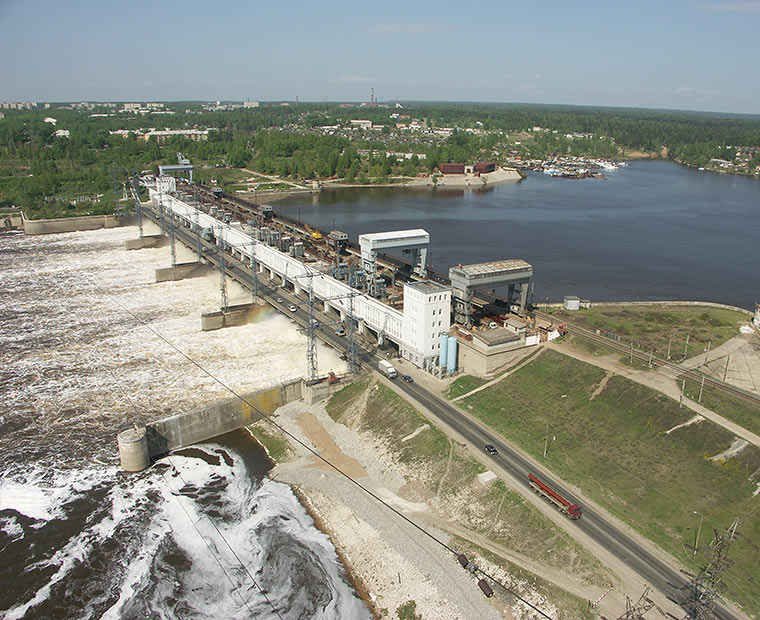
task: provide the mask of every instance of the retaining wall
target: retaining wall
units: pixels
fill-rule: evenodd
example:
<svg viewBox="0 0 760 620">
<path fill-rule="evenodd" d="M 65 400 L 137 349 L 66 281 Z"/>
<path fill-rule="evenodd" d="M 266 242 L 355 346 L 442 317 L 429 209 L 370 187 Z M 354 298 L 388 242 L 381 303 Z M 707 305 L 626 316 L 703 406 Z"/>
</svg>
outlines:
<svg viewBox="0 0 760 620">
<path fill-rule="evenodd" d="M 713 302 L 699 301 L 638 301 L 616 302 L 597 302 L 591 301 L 589 308 L 604 306 L 620 307 L 623 306 L 701 306 L 712 307 L 731 310 L 753 316 L 754 313 L 747 309 L 730 305 Z M 563 303 L 549 303 L 548 307 L 559 308 L 563 307 Z M 547 305 L 545 304 L 539 304 L 535 307 L 539 310 Z"/>
<path fill-rule="evenodd" d="M 23 223 L 24 233 L 28 235 L 53 234 L 118 227 L 124 225 L 119 218 L 114 215 L 99 215 L 95 216 L 83 216 L 67 218 L 62 218 L 35 220 L 30 220 L 23 216 Z"/>
<path fill-rule="evenodd" d="M 149 457 L 154 458 L 183 447 L 208 440 L 212 438 L 248 426 L 261 418 L 252 407 L 236 398 L 231 398 L 208 407 L 177 415 L 146 425 L 146 431 Z M 302 380 L 298 379 L 281 385 L 244 396 L 245 400 L 263 413 L 269 415 L 281 406 L 302 398 Z"/>
</svg>

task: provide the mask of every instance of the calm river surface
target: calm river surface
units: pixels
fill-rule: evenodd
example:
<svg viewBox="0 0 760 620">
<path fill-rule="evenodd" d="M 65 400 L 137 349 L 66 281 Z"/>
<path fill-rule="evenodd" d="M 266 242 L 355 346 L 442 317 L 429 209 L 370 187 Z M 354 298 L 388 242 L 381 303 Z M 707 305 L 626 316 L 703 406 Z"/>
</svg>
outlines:
<svg viewBox="0 0 760 620">
<path fill-rule="evenodd" d="M 421 227 L 430 232 L 433 269 L 447 275 L 449 266 L 521 257 L 535 266 L 535 301 L 559 301 L 567 294 L 598 301 L 637 300 L 693 300 L 716 301 L 752 309 L 760 297 L 760 180 L 690 170 L 669 162 L 634 162 L 631 166 L 607 173 L 606 179 L 567 180 L 531 173 L 525 181 L 498 185 L 481 194 L 470 190 L 360 189 L 329 190 L 307 198 L 291 198 L 277 203 L 276 210 L 328 231 L 335 226 L 357 241 L 358 234 Z"/>
</svg>

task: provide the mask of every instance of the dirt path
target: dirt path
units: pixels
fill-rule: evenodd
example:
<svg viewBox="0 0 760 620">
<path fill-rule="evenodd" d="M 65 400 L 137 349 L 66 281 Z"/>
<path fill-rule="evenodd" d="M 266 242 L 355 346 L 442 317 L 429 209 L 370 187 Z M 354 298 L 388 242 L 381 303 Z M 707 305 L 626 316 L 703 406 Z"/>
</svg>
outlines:
<svg viewBox="0 0 760 620">
<path fill-rule="evenodd" d="M 677 401 L 681 398 L 681 391 L 677 381 L 654 370 L 650 371 L 636 370 L 620 362 L 615 354 L 599 356 L 578 349 L 566 342 L 561 343 L 551 343 L 546 346 L 554 349 L 568 356 L 590 364 L 656 390 Z M 760 448 L 760 436 L 745 429 L 739 425 L 719 415 L 691 399 L 683 397 L 683 406 L 719 425 L 732 433 L 754 445 Z"/>
<path fill-rule="evenodd" d="M 685 368 L 699 369 L 714 378 L 723 380 L 724 376 L 728 383 L 749 391 L 760 394 L 760 338 L 755 331 L 748 333 L 742 333 L 707 353 L 705 352 L 688 359 L 680 365 Z"/>
<path fill-rule="evenodd" d="M 605 388 L 609 380 L 613 375 L 612 371 L 608 371 L 602 379 L 597 387 L 588 400 L 594 400 Z"/>
</svg>

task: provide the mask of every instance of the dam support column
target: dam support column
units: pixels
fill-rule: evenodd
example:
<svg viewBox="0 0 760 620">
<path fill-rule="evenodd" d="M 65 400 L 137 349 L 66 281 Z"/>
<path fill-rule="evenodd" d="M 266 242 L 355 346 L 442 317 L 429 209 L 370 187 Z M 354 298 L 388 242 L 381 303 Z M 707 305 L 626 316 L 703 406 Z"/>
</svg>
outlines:
<svg viewBox="0 0 760 620">
<path fill-rule="evenodd" d="M 121 431 L 118 435 L 118 442 L 121 466 L 125 471 L 132 472 L 137 472 L 146 469 L 150 464 L 150 458 L 148 448 L 147 436 L 145 427 L 136 427 Z"/>
<path fill-rule="evenodd" d="M 195 262 L 181 263 L 177 264 L 173 267 L 155 269 L 155 277 L 157 283 L 169 281 L 177 281 L 190 278 L 201 277 L 212 271 L 207 263 Z"/>
<path fill-rule="evenodd" d="M 147 235 L 134 239 L 125 240 L 125 250 L 136 250 L 148 248 L 156 248 L 166 246 L 167 238 L 162 234 L 158 234 L 156 235 Z"/>
</svg>

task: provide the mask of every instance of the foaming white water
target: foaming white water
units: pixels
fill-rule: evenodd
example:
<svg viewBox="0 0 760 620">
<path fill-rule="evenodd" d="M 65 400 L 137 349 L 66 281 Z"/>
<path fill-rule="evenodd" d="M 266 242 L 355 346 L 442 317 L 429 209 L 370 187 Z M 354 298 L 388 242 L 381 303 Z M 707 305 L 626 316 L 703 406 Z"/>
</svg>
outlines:
<svg viewBox="0 0 760 620">
<path fill-rule="evenodd" d="M 0 266 L 0 327 L 5 335 L 4 364 L 0 371 L 0 385 L 6 400 L 0 408 L 0 431 L 10 427 L 15 431 L 12 443 L 0 432 L 0 448 L 17 462 L 30 453 L 39 457 L 54 440 L 61 441 L 62 425 L 72 437 L 74 452 L 67 457 L 110 459 L 116 455 L 111 440 L 117 429 L 202 406 L 230 396 L 226 388 L 166 343 L 165 339 L 237 393 L 250 392 L 306 374 L 306 338 L 287 317 L 265 308 L 255 323 L 206 333 L 200 330 L 200 314 L 220 307 L 218 276 L 155 284 L 154 268 L 169 264 L 169 248 L 126 252 L 124 241 L 137 235 L 134 227 L 38 237 L 14 237 L 3 240 L 9 247 L 0 247 L 14 259 Z M 345 368 L 337 352 L 327 347 L 319 347 L 320 372 Z M 230 304 L 250 299 L 247 293 L 239 287 L 230 285 Z M 85 443 L 90 449 L 85 452 L 76 449 Z"/>
<path fill-rule="evenodd" d="M 41 553 L 25 569 L 31 580 L 39 576 L 39 587 L 29 587 L 26 598 L 5 611 L 4 618 L 12 620 L 49 614 L 51 609 L 70 615 L 65 598 L 82 586 L 83 578 L 98 585 L 80 602 L 83 617 L 112 618 L 155 616 L 193 618 L 369 618 L 369 613 L 351 589 L 329 539 L 314 524 L 288 486 L 265 479 L 258 481 L 249 475 L 242 458 L 222 447 L 206 444 L 167 458 L 133 481 L 112 469 L 102 480 L 105 495 L 92 508 L 83 528 L 75 530 L 60 548 Z M 92 502 L 85 496 L 72 495 L 60 505 L 61 522 Z M 82 574 L 82 566 L 98 566 L 106 562 L 109 570 L 96 574 Z M 120 539 L 119 557 L 107 557 L 114 538 Z M 56 525 L 27 523 L 27 532 Z M 7 512 L 2 521 L 12 521 Z"/>
<path fill-rule="evenodd" d="M 137 236 L 134 228 L 34 237 L 0 238 L 0 330 L 4 335 L 0 385 L 4 398 L 0 411 L 0 544 L 4 558 L 0 580 L 14 585 L 0 594 L 0 615 L 9 618 L 206 618 L 278 618 L 251 578 L 261 582 L 283 618 L 369 617 L 347 582 L 328 539 L 317 530 L 288 487 L 250 477 L 242 460 L 234 452 L 206 446 L 200 456 L 182 454 L 139 475 L 126 476 L 114 466 L 93 467 L 93 463 L 116 463 L 116 433 L 123 427 L 210 404 L 231 394 L 202 368 L 240 394 L 253 391 L 306 374 L 305 337 L 287 317 L 266 310 L 250 325 L 211 332 L 200 331 L 200 314 L 219 307 L 218 277 L 154 284 L 154 269 L 169 264 L 169 248 L 126 253 L 123 241 Z M 344 368 L 335 350 L 319 348 L 320 372 Z M 230 285 L 230 304 L 248 300 L 248 294 Z M 164 341 L 169 341 L 197 363 L 192 363 Z"/>
</svg>

